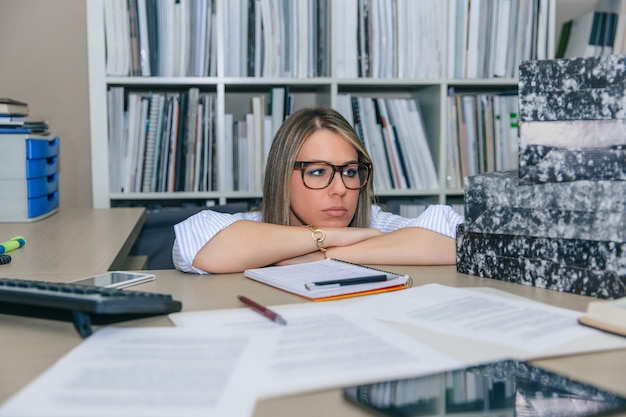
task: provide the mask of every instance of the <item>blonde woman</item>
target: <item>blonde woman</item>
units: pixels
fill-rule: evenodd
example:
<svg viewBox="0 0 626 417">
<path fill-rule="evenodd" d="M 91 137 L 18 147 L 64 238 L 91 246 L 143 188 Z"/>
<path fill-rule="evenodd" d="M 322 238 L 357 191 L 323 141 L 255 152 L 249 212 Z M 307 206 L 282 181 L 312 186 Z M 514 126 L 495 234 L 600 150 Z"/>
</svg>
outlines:
<svg viewBox="0 0 626 417">
<path fill-rule="evenodd" d="M 320 260 L 329 257 L 365 264 L 400 265 L 431 265 L 454 264 L 456 260 L 455 237 L 456 225 L 464 221 L 451 207 L 433 204 L 419 218 L 409 219 L 384 211 L 373 203 L 371 159 L 351 125 L 334 109 L 319 107 L 298 110 L 288 117 L 277 132 L 269 152 L 264 180 L 263 201 L 260 210 L 234 214 L 226 214 L 205 210 L 176 225 L 173 259 L 177 269 L 200 274 L 241 272 L 246 269 L 270 265 L 282 265 Z"/>
</svg>

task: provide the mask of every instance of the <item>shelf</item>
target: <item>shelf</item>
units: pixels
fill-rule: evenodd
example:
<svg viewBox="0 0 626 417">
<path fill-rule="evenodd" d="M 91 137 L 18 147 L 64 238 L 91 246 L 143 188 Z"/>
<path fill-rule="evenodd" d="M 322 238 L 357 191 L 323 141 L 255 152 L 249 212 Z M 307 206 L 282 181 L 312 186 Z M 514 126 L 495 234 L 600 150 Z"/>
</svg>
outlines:
<svg viewBox="0 0 626 417">
<path fill-rule="evenodd" d="M 216 76 L 198 77 L 147 76 L 111 76 L 106 74 L 106 55 L 104 13 L 104 0 L 87 1 L 91 127 L 93 207 L 108 207 L 115 204 L 161 201 L 184 203 L 206 200 L 220 205 L 235 200 L 257 200 L 262 197 L 259 192 L 227 191 L 224 186 L 226 178 L 234 174 L 224 169 L 224 135 L 226 127 L 225 114 L 233 114 L 234 120 L 239 120 L 251 111 L 250 101 L 253 96 L 262 96 L 267 104 L 270 98 L 270 87 L 287 87 L 295 97 L 295 107 L 327 105 L 337 108 L 338 96 L 345 94 L 368 97 L 415 99 L 419 102 L 427 135 L 427 143 L 433 158 L 437 176 L 437 187 L 433 189 L 376 190 L 379 200 L 423 198 L 434 203 L 458 203 L 463 197 L 463 188 L 449 188 L 446 184 L 448 157 L 447 143 L 450 130 L 447 102 L 448 93 L 452 88 L 456 93 L 493 92 L 505 92 L 517 89 L 517 80 L 513 78 L 485 78 L 465 79 L 451 78 L 443 75 L 448 73 L 448 27 L 451 23 L 447 13 L 450 1 L 423 2 L 426 6 L 438 8 L 441 13 L 433 20 L 438 45 L 443 46 L 438 52 L 439 75 L 426 78 L 374 78 L 337 76 L 342 39 L 331 39 L 329 58 L 329 76 L 313 78 L 281 77 L 241 77 L 225 76 L 225 59 L 230 57 L 226 48 L 228 25 L 222 21 L 226 0 L 214 0 L 216 5 Z M 217 190 L 208 192 L 138 193 L 110 192 L 109 165 L 107 122 L 108 118 L 107 90 L 111 87 L 123 87 L 126 95 L 130 91 L 182 91 L 196 86 L 203 93 L 215 94 L 215 131 L 217 143 Z M 554 43 L 556 0 L 543 0 L 548 5 L 547 50 L 548 57 L 553 56 Z M 345 22 L 346 16 L 334 14 L 341 8 L 340 0 L 328 0 L 327 10 L 331 14 L 330 24 L 333 29 L 340 28 Z"/>
</svg>

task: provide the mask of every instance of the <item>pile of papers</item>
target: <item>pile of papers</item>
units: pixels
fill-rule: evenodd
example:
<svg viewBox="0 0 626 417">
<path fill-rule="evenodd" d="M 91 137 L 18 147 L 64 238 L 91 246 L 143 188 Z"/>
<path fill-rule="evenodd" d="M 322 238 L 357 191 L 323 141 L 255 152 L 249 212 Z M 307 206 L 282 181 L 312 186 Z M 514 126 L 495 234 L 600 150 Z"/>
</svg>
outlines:
<svg viewBox="0 0 626 417">
<path fill-rule="evenodd" d="M 104 328 L 95 333 L 0 408 L 0 416 L 101 416 L 122 415 L 145 416 L 250 416 L 258 399 L 406 377 L 425 375 L 470 364 L 505 358 L 525 359 L 626 347 L 626 339 L 578 325 L 577 320 L 583 313 L 555 307 L 484 289 L 463 289 L 431 284 L 406 290 L 332 302 L 272 306 L 289 324 L 282 327 L 247 308 L 180 313 L 169 316 L 177 327 L 147 328 Z"/>
</svg>

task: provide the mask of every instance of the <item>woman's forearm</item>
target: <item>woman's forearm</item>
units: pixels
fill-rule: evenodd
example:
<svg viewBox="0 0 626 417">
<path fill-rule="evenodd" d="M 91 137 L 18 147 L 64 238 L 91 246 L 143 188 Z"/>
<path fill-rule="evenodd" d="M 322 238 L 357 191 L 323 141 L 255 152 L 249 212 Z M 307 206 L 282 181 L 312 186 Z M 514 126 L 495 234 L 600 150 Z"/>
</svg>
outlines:
<svg viewBox="0 0 626 417">
<path fill-rule="evenodd" d="M 319 251 L 317 244 L 313 238 L 311 229 L 300 226 L 283 226 L 259 222 L 242 220 L 234 223 L 219 232 L 201 248 L 194 258 L 193 266 L 208 272 L 219 273 L 241 272 L 246 269 L 260 267 L 277 263 L 287 260 L 302 257 Z M 325 237 L 322 243 L 323 247 L 333 247 L 350 245 L 382 234 L 378 230 L 370 228 L 338 227 L 321 228 L 324 232 Z M 317 259 L 319 256 L 307 256 L 307 260 Z"/>
<path fill-rule="evenodd" d="M 410 227 L 377 236 L 348 246 L 330 248 L 327 253 L 329 257 L 333 257 L 361 264 L 399 265 L 451 265 L 456 263 L 456 243 L 454 239 L 424 228 L 414 227 Z"/>
<path fill-rule="evenodd" d="M 194 266 L 208 272 L 219 273 L 241 272 L 245 269 L 270 265 L 283 259 L 297 256 L 316 251 L 317 247 L 315 242 L 310 238 L 310 231 L 301 227 L 283 226 L 259 222 L 242 220 L 234 223 L 217 234 L 196 254 L 193 262 Z"/>
</svg>

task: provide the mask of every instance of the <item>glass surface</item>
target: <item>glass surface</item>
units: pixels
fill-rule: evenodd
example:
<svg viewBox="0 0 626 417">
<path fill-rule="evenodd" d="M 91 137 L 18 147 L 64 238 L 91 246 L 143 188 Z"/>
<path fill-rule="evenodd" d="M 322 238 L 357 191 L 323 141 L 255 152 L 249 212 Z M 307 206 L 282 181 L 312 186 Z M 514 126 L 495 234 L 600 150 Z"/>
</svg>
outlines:
<svg viewBox="0 0 626 417">
<path fill-rule="evenodd" d="M 102 287 L 106 287 L 121 288 L 148 281 L 154 279 L 154 275 L 150 274 L 136 273 L 115 271 L 71 282 L 74 284 L 95 286 Z"/>
<path fill-rule="evenodd" d="M 472 416 L 571 417 L 593 416 L 610 411 L 626 409 L 626 399 L 594 387 L 536 367 L 528 363 L 514 360 L 505 360 L 427 376 L 371 384 L 348 388 L 343 391 L 346 399 L 370 410 L 377 415 L 399 417 L 438 416 Z"/>
</svg>

